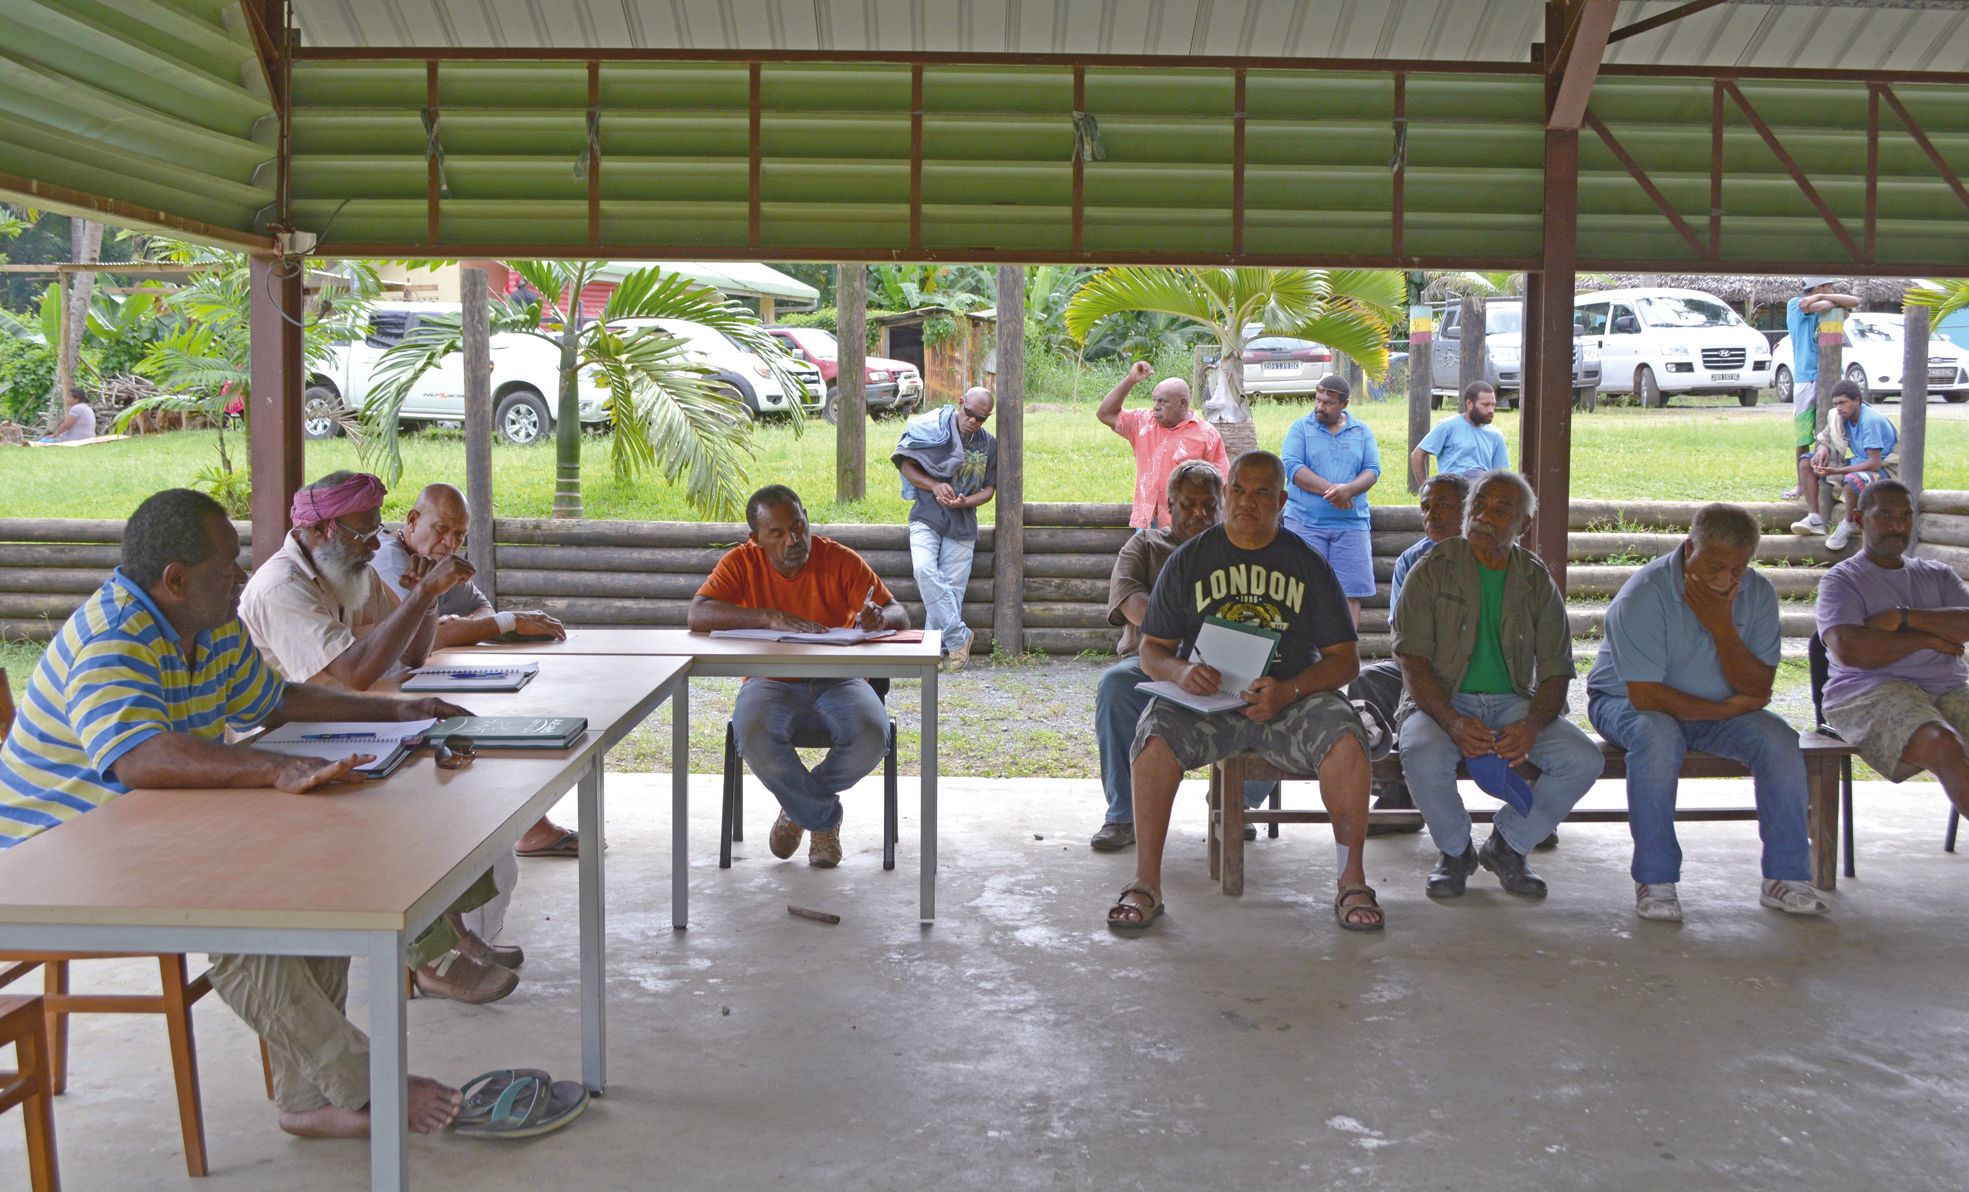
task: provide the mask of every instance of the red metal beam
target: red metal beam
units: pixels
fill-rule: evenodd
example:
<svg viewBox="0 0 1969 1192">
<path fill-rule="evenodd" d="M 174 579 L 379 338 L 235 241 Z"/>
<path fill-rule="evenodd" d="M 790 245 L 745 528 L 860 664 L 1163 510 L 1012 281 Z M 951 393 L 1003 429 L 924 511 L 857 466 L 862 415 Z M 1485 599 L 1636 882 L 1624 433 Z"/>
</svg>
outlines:
<svg viewBox="0 0 1969 1192">
<path fill-rule="evenodd" d="M 1969 207 L 1969 191 L 1958 176 L 1951 168 L 1889 85 L 1883 84 L 1874 90 L 1878 96 L 1885 99 L 1940 175 L 1964 205 Z M 1869 169 L 1869 181 L 1876 171 Z"/>
<path fill-rule="evenodd" d="M 1757 132 L 1855 261 L 1864 259 L 1861 249 L 1767 124 L 1733 81 L 1726 80 L 1721 84 L 1737 104 Z"/>
<path fill-rule="evenodd" d="M 1704 246 L 1693 230 L 1669 202 L 1664 195 L 1600 119 L 1588 109 L 1584 117 L 1586 125 L 1592 128 L 1609 149 L 1686 241 L 1698 257 L 1706 255 Z"/>
<path fill-rule="evenodd" d="M 272 238 L 191 219 L 168 212 L 72 189 L 9 173 L 0 173 L 0 195 L 16 198 L 29 205 L 92 218 L 104 217 L 103 221 L 124 226 L 154 226 L 178 233 L 192 239 L 250 252 L 271 252 L 275 246 Z"/>
<path fill-rule="evenodd" d="M 762 175 L 762 63 L 753 60 L 749 67 L 748 194 L 748 244 L 756 250 L 761 241 L 762 205 L 761 189 Z"/>
<path fill-rule="evenodd" d="M 1233 189 L 1231 219 L 1231 253 L 1240 255 L 1243 251 L 1245 215 L 1246 115 L 1247 75 L 1241 68 L 1234 71 L 1233 154 Z"/>
<path fill-rule="evenodd" d="M 1610 44 L 1636 36 L 1720 5 L 1726 0 L 1693 0 L 1664 13 L 1629 24 L 1611 32 L 1607 39 Z"/>
<path fill-rule="evenodd" d="M 1609 34 L 1618 12 L 1618 0 L 1584 0 L 1572 18 L 1550 73 L 1554 83 L 1548 108 L 1547 129 L 1575 131 L 1580 128 L 1595 80 L 1600 70 Z"/>
<path fill-rule="evenodd" d="M 924 69 L 920 64 L 912 67 L 911 78 L 910 185 L 909 208 L 909 246 L 912 253 L 921 251 L 922 240 L 923 125 L 924 121 Z"/>
</svg>

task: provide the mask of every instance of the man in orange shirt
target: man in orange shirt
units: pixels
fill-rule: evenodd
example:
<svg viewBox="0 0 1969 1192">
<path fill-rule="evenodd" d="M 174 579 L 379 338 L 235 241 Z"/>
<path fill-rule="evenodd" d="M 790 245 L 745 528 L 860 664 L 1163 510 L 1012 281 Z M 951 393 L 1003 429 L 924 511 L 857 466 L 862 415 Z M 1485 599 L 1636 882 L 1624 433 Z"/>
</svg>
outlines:
<svg viewBox="0 0 1969 1192">
<path fill-rule="evenodd" d="M 873 770 L 886 754 L 888 716 L 866 679 L 750 679 L 741 687 L 732 716 L 740 752 L 782 807 L 768 840 L 775 857 L 790 858 L 805 831 L 811 833 L 809 864 L 831 869 L 842 859 L 839 828 L 843 813 L 839 795 Z M 759 628 L 804 632 L 852 626 L 867 630 L 908 628 L 908 614 L 858 553 L 828 538 L 811 536 L 803 504 L 791 488 L 773 484 L 755 492 L 747 501 L 748 541 L 727 552 L 698 591 L 687 615 L 691 632 Z M 799 730 L 824 727 L 833 743 L 826 757 L 809 771 L 791 744 Z"/>
<path fill-rule="evenodd" d="M 1202 459 L 1214 466 L 1221 476 L 1228 477 L 1229 461 L 1219 431 L 1191 414 L 1189 385 L 1180 378 L 1168 377 L 1154 386 L 1150 410 L 1124 410 L 1123 404 L 1132 389 L 1151 375 L 1151 365 L 1139 360 L 1097 407 L 1097 419 L 1130 442 L 1136 459 L 1136 481 L 1130 525 L 1138 529 L 1169 528 L 1173 522 L 1167 495 L 1168 478 L 1179 464 L 1190 459 Z"/>
</svg>

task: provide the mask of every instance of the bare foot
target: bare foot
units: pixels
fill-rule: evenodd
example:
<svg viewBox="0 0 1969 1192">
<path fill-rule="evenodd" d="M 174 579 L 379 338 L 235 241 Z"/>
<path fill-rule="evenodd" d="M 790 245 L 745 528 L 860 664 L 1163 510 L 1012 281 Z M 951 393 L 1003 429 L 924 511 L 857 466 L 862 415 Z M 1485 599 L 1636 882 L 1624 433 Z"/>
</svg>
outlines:
<svg viewBox="0 0 1969 1192">
<path fill-rule="evenodd" d="M 304 1138 L 352 1139 L 367 1138 L 370 1132 L 370 1115 L 367 1109 L 345 1111 L 331 1105 L 310 1111 L 280 1114 L 279 1124 L 282 1131 Z M 431 1078 L 413 1075 L 408 1080 L 409 1105 L 408 1126 L 415 1133 L 433 1133 L 450 1124 L 455 1117 L 462 1101 L 461 1092 Z"/>
</svg>

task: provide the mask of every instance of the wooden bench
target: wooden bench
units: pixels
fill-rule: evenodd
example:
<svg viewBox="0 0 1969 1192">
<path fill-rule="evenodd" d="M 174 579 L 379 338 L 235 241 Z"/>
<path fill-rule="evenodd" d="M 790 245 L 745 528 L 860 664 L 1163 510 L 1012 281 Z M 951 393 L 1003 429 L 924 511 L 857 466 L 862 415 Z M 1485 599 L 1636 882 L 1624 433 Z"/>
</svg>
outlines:
<svg viewBox="0 0 1969 1192">
<path fill-rule="evenodd" d="M 1214 763 L 1210 774 L 1208 848 L 1209 870 L 1225 894 L 1241 895 L 1244 885 L 1244 829 L 1246 824 L 1328 823 L 1331 819 L 1325 809 L 1246 808 L 1243 798 L 1224 798 L 1224 791 L 1243 792 L 1245 781 L 1316 780 L 1314 775 L 1286 774 L 1256 755 L 1241 754 Z M 1842 762 L 1856 754 L 1856 747 L 1829 735 L 1807 730 L 1799 732 L 1799 744 L 1805 760 L 1808 797 L 1808 831 L 1812 846 L 1813 884 L 1824 891 L 1836 888 Z M 1691 750 L 1685 755 L 1680 772 L 1682 778 L 1749 778 L 1749 768 L 1732 759 Z M 1694 822 L 1756 819 L 1755 807 L 1677 807 L 1676 820 Z M 1602 779 L 1626 777 L 1625 751 L 1589 733 L 1604 757 Z M 1578 808 L 1567 816 L 1566 823 L 1627 822 L 1626 808 Z M 1370 823 L 1416 823 L 1422 819 L 1419 810 L 1370 810 Z M 1373 766 L 1375 779 L 1399 779 L 1402 773 L 1398 755 L 1393 753 Z M 1491 822 L 1494 810 L 1472 809 L 1473 821 Z M 1459 778 L 1468 778 L 1467 770 L 1459 765 Z"/>
</svg>

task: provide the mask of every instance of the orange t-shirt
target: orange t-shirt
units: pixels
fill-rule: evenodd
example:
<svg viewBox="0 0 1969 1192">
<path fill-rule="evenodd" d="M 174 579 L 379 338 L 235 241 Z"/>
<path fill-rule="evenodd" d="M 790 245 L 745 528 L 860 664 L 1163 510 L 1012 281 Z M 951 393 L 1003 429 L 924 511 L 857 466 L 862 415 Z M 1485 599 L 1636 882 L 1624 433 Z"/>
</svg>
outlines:
<svg viewBox="0 0 1969 1192">
<path fill-rule="evenodd" d="M 748 541 L 726 553 L 699 589 L 697 595 L 742 607 L 777 610 L 830 627 L 852 627 L 872 586 L 875 605 L 884 606 L 893 600 L 892 594 L 858 553 L 828 538 L 814 535 L 807 564 L 790 580 L 773 569 L 761 547 Z"/>
</svg>

